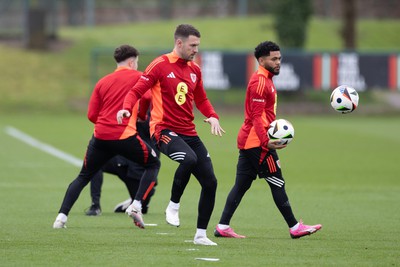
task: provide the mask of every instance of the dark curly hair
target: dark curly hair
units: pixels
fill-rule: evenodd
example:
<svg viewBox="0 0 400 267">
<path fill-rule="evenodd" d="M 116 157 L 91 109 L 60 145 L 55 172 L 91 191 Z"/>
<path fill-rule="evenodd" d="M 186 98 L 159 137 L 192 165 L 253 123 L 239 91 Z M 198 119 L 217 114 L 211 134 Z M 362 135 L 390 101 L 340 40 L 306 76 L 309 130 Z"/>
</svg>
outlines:
<svg viewBox="0 0 400 267">
<path fill-rule="evenodd" d="M 258 59 L 261 57 L 265 56 L 269 56 L 271 51 L 280 51 L 280 47 L 275 43 L 271 41 L 266 41 L 261 43 L 255 48 L 254 52 L 254 56 Z"/>
</svg>

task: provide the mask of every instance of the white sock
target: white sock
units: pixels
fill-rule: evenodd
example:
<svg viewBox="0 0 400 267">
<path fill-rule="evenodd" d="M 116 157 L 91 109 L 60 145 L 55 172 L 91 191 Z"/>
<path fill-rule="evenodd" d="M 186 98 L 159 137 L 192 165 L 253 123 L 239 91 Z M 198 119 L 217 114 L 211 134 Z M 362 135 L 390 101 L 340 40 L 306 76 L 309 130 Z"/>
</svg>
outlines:
<svg viewBox="0 0 400 267">
<path fill-rule="evenodd" d="M 60 220 L 60 221 L 65 223 L 67 220 L 67 216 L 63 213 L 59 213 L 56 218 L 56 220 Z"/>
<path fill-rule="evenodd" d="M 175 203 L 171 201 L 170 201 L 168 205 L 168 207 L 176 210 L 179 210 L 180 206 L 180 203 Z"/>
<path fill-rule="evenodd" d="M 298 223 L 289 229 L 293 230 L 297 230 L 299 226 L 299 223 Z"/>
<path fill-rule="evenodd" d="M 141 210 L 142 209 L 142 205 L 141 201 L 135 200 L 134 199 L 133 203 L 132 203 L 135 208 Z"/>
<path fill-rule="evenodd" d="M 206 229 L 200 229 L 198 227 L 195 235 L 195 238 L 204 237 L 208 236 L 206 234 Z"/>
<path fill-rule="evenodd" d="M 227 229 L 231 227 L 228 225 L 222 224 L 218 224 L 218 228 L 222 230 L 226 230 Z"/>
</svg>

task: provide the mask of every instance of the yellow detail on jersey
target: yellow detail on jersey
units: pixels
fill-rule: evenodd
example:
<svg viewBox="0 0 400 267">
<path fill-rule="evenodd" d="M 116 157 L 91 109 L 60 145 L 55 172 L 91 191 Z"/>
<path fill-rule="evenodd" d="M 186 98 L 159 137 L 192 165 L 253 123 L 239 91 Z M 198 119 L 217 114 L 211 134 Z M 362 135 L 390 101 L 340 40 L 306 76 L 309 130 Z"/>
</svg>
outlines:
<svg viewBox="0 0 400 267">
<path fill-rule="evenodd" d="M 178 105 L 181 105 L 185 103 L 186 101 L 186 95 L 188 92 L 188 87 L 186 83 L 182 82 L 180 82 L 177 86 L 177 94 L 175 96 L 175 100 Z"/>
<path fill-rule="evenodd" d="M 275 98 L 274 111 L 275 116 L 277 113 L 277 94 L 275 94 Z"/>
</svg>

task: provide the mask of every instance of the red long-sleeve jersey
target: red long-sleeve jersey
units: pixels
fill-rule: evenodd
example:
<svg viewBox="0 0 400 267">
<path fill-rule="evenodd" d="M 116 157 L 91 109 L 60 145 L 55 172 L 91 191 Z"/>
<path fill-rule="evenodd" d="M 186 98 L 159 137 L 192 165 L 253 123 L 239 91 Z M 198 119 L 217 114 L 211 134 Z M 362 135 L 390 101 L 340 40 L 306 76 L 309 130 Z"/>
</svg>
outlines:
<svg viewBox="0 0 400 267">
<path fill-rule="evenodd" d="M 150 109 L 151 105 L 151 91 L 149 90 L 140 98 L 139 102 L 138 111 L 137 117 L 143 121 L 145 121 L 147 118 L 148 110 Z"/>
<path fill-rule="evenodd" d="M 273 74 L 261 66 L 258 69 L 251 77 L 246 92 L 244 116 L 244 122 L 241 127 L 238 134 L 237 143 L 239 149 L 247 149 L 261 146 L 263 149 L 267 150 L 267 146 L 269 139 L 267 135 L 267 131 L 270 123 L 276 119 L 276 115 L 277 93 L 272 80 Z"/>
<path fill-rule="evenodd" d="M 97 82 L 90 98 L 88 108 L 87 116 L 90 121 L 94 123 L 94 136 L 99 139 L 106 140 L 115 140 L 124 139 L 135 134 L 136 132 L 136 116 L 137 112 L 131 112 L 133 113 L 129 120 L 125 120 L 121 125 L 117 123 L 116 115 L 123 105 L 124 97 L 139 79 L 142 73 L 142 72 L 123 67 L 119 67 L 112 73 L 105 76 Z"/>
<path fill-rule="evenodd" d="M 219 118 L 207 97 L 203 85 L 200 67 L 196 63 L 182 59 L 174 51 L 154 59 L 149 65 L 139 80 L 126 96 L 124 102 L 123 108 L 127 110 L 132 110 L 133 106 L 144 93 L 151 88 L 152 96 L 152 104 L 150 126 L 150 133 L 158 135 L 161 130 L 168 129 L 180 134 L 191 136 L 197 135 L 194 122 L 193 102 L 202 114 L 208 118 L 211 117 Z"/>
</svg>

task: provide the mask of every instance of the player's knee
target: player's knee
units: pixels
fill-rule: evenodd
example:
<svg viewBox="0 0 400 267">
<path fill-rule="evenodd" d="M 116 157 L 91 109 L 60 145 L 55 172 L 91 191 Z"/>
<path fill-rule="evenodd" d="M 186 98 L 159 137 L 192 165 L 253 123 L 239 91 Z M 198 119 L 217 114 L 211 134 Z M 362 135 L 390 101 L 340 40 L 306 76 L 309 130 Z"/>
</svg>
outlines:
<svg viewBox="0 0 400 267">
<path fill-rule="evenodd" d="M 188 166 L 195 166 L 197 163 L 198 158 L 197 158 L 196 154 L 192 153 L 194 154 L 186 154 L 182 162 L 180 163 L 183 164 L 184 164 Z"/>
<path fill-rule="evenodd" d="M 216 191 L 218 184 L 217 179 L 215 177 L 214 175 L 214 177 L 211 181 L 211 188 L 215 191 Z"/>
<path fill-rule="evenodd" d="M 157 161 L 150 161 L 143 165 L 144 169 L 145 170 L 150 171 L 155 173 L 159 173 L 158 172 L 161 166 L 161 162 L 157 159 Z M 141 177 L 141 176 L 142 175 L 138 176 Z"/>
<path fill-rule="evenodd" d="M 216 178 L 214 174 L 207 176 L 202 179 L 202 187 L 210 191 L 216 191 L 218 183 Z"/>
</svg>

